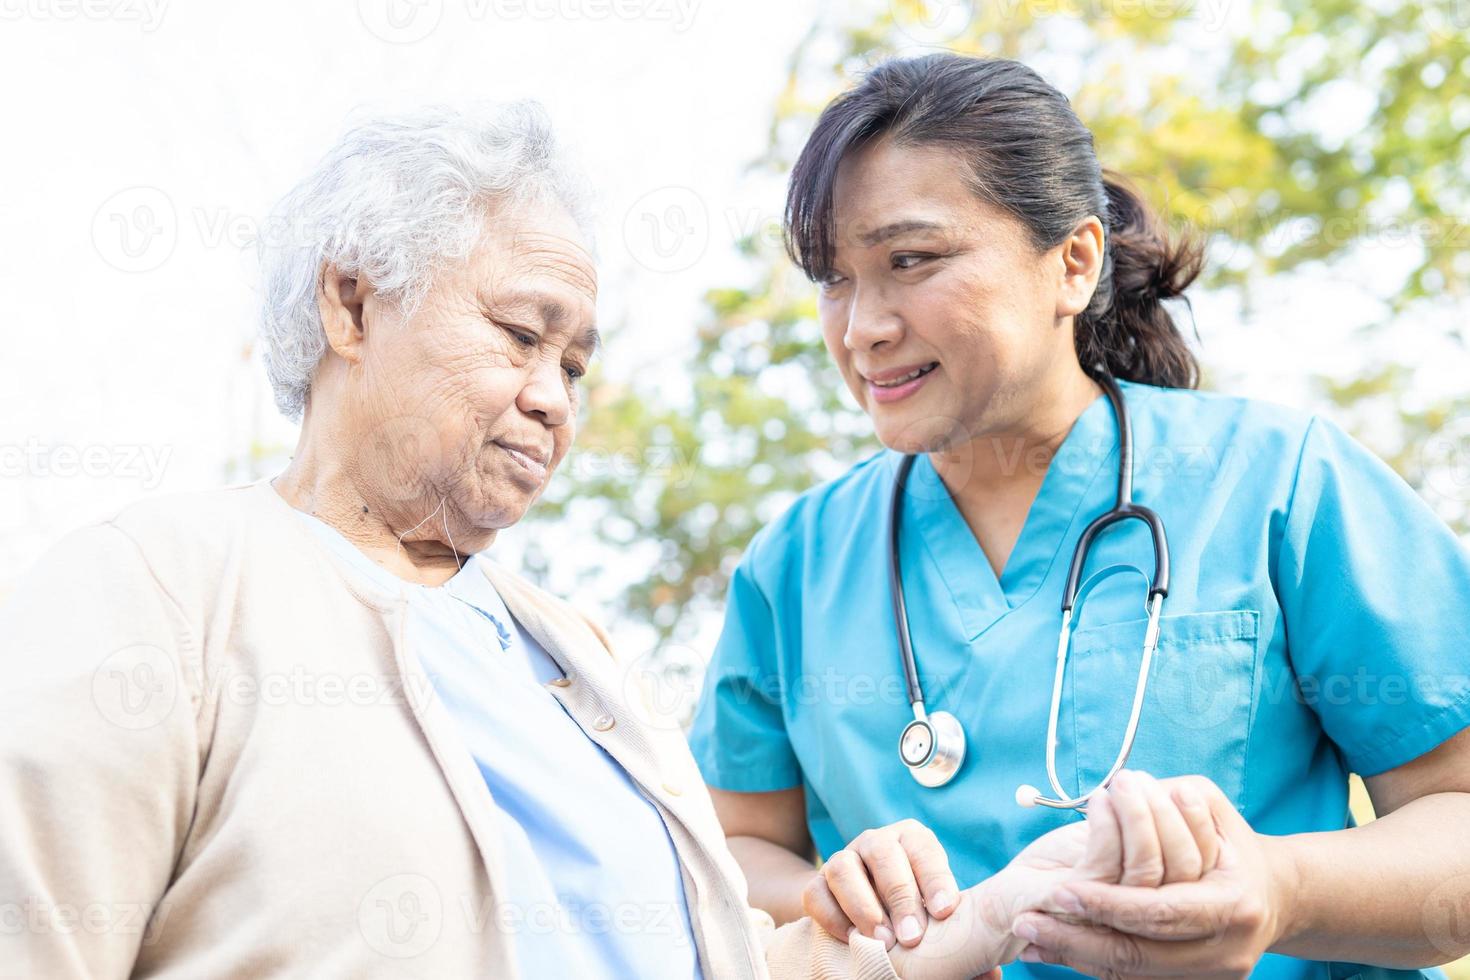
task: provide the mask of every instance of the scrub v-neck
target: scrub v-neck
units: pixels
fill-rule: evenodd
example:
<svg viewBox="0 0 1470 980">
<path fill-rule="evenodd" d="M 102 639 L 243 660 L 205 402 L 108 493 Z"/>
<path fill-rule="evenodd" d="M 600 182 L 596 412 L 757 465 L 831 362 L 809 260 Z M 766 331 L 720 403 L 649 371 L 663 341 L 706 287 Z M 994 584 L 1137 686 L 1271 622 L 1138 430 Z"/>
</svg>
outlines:
<svg viewBox="0 0 1470 980">
<path fill-rule="evenodd" d="M 1056 559 L 1081 506 L 1094 489 L 1101 471 L 1117 469 L 1117 430 L 1107 396 L 1100 394 L 1083 410 L 1054 454 L 1000 576 L 996 576 L 987 556 L 926 453 L 916 460 L 905 490 L 904 529 L 918 528 L 925 548 L 952 595 L 969 639 L 973 640 L 1035 594 Z M 1123 382 L 1125 400 L 1133 396 L 1135 388 Z"/>
</svg>

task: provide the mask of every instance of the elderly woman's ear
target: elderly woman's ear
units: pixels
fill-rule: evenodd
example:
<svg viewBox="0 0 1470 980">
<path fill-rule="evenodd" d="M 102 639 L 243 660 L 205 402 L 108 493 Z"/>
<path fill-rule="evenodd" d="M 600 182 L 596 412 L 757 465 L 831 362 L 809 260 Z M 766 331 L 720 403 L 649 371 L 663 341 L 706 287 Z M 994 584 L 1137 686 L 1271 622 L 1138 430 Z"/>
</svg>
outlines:
<svg viewBox="0 0 1470 980">
<path fill-rule="evenodd" d="M 364 336 L 364 310 L 371 310 L 375 296 L 374 290 L 366 279 L 345 275 L 330 263 L 324 263 L 318 282 L 317 298 L 322 327 L 328 344 L 339 356 L 352 363 L 361 361 Z"/>
</svg>

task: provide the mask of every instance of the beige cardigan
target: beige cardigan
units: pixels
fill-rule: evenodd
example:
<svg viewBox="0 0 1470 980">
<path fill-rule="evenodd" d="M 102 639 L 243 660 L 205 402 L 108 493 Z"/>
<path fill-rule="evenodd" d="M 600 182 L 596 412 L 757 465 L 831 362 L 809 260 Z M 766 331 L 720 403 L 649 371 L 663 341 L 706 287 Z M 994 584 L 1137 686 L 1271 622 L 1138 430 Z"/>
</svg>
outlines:
<svg viewBox="0 0 1470 980">
<path fill-rule="evenodd" d="M 516 976 L 513 942 L 519 920 L 497 908 L 502 856 L 488 788 L 404 637 L 405 602 L 339 562 L 310 535 L 267 481 L 219 491 L 150 499 L 67 537 L 26 576 L 0 617 L 0 977 L 99 978 L 384 977 L 465 980 Z M 485 562 L 509 610 L 561 665 L 569 679 L 551 689 L 588 734 L 620 762 L 658 809 L 676 846 L 702 969 L 707 978 L 895 977 L 881 946 L 868 939 L 839 944 L 805 920 L 774 931 L 769 917 L 746 907 L 746 890 L 681 732 L 645 723 L 602 633 L 562 602 Z M 550 758 L 545 778 L 560 778 Z"/>
</svg>

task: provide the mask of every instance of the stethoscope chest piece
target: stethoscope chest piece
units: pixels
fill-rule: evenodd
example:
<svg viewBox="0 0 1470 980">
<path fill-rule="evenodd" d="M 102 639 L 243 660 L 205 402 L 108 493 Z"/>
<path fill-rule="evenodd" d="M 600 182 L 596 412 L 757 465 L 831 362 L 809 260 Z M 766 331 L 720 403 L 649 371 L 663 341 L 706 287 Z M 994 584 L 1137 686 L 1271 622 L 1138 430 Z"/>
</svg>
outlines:
<svg viewBox="0 0 1470 980">
<path fill-rule="evenodd" d="M 899 742 L 900 755 L 913 778 L 923 786 L 932 788 L 944 785 L 952 779 L 963 764 L 966 748 L 964 731 L 957 718 L 945 711 L 938 711 L 913 719 L 902 731 Z"/>
</svg>

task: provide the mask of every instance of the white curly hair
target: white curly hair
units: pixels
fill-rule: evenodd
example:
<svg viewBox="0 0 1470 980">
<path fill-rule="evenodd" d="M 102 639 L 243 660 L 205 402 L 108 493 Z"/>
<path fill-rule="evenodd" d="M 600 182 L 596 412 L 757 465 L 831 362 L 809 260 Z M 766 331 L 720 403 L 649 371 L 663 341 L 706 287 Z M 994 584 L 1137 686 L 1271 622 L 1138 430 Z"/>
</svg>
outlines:
<svg viewBox="0 0 1470 980">
<path fill-rule="evenodd" d="M 430 287 L 434 272 L 447 259 L 466 256 L 482 233 L 490 205 L 551 198 L 566 208 L 591 243 L 591 217 L 585 181 L 554 138 L 549 118 L 538 102 L 526 101 L 461 107 L 435 106 L 371 118 L 350 127 L 314 170 L 277 203 L 256 242 L 263 292 L 259 325 L 265 365 L 279 410 L 295 422 L 302 417 L 310 390 L 311 376 L 327 346 L 316 299 L 321 270 L 327 262 L 349 276 L 368 278 L 378 294 L 410 315 Z"/>
</svg>

